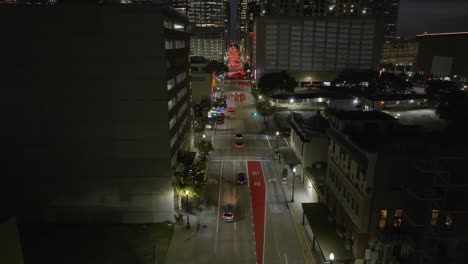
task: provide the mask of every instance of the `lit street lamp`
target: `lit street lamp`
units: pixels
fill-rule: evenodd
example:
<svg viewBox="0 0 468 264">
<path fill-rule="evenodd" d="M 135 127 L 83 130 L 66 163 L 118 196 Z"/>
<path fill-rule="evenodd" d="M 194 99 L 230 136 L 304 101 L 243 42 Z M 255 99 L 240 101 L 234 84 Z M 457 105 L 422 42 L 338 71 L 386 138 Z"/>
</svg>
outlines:
<svg viewBox="0 0 468 264">
<path fill-rule="evenodd" d="M 186 198 L 186 202 L 187 218 L 187 222 L 186 229 L 190 229 L 189 214 L 189 191 L 187 190 L 185 190 Z"/>
<path fill-rule="evenodd" d="M 202 138 L 205 139 L 206 137 L 205 133 L 204 135 L 203 133 Z"/>
<path fill-rule="evenodd" d="M 296 169 L 297 168 L 293 167 L 292 174 L 292 195 L 291 202 L 294 202 L 294 195 L 295 185 L 294 181 L 295 183 L 295 177 Z"/>
<path fill-rule="evenodd" d="M 329 258 L 330 260 L 330 264 L 332 264 L 335 256 L 334 255 L 333 253 L 330 253 Z"/>
<path fill-rule="evenodd" d="M 276 134 L 276 144 L 275 155 L 278 156 L 279 156 L 279 148 L 278 143 L 279 135 L 279 131 L 277 131 Z"/>
</svg>

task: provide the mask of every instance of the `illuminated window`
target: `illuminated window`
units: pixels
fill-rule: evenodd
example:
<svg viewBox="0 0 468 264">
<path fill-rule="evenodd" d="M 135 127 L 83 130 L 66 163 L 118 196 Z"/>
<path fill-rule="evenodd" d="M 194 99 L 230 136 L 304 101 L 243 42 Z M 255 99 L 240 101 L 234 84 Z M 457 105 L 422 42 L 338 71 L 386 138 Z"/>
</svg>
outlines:
<svg viewBox="0 0 468 264">
<path fill-rule="evenodd" d="M 394 213 L 394 227 L 398 227 L 401 226 L 402 219 L 403 215 L 403 210 L 401 209 L 396 209 Z"/>
<path fill-rule="evenodd" d="M 446 217 L 445 224 L 446 227 L 450 228 L 452 226 L 453 222 L 453 217 L 451 213 L 448 213 Z"/>
<path fill-rule="evenodd" d="M 432 210 L 431 221 L 431 225 L 437 225 L 440 213 L 440 211 L 438 210 Z"/>
<path fill-rule="evenodd" d="M 379 220 L 378 225 L 379 229 L 382 230 L 385 228 L 387 219 L 387 210 L 380 210 L 379 216 Z"/>
</svg>

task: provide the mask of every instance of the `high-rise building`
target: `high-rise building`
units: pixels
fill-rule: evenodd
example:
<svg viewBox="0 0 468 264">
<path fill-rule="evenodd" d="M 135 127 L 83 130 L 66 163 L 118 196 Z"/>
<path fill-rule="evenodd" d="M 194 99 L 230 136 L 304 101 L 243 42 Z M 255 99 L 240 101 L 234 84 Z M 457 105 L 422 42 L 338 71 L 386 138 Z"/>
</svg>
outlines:
<svg viewBox="0 0 468 264">
<path fill-rule="evenodd" d="M 239 28 L 238 26 L 239 34 L 239 39 L 241 51 L 242 55 L 245 51 L 245 47 L 247 28 L 247 22 L 248 24 L 247 15 L 247 0 L 239 0 L 238 7 L 238 18 Z"/>
<path fill-rule="evenodd" d="M 222 60 L 226 45 L 226 38 L 227 34 L 226 27 L 227 18 L 226 9 L 226 0 L 201 1 L 195 0 L 190 0 L 189 16 L 191 27 L 191 55 L 196 56 L 203 56 L 210 59 L 218 60 Z"/>
<path fill-rule="evenodd" d="M 416 60 L 418 48 L 417 42 L 416 40 L 402 39 L 397 38 L 395 39 L 384 43 L 383 48 L 381 63 L 388 64 L 393 64 L 395 67 L 400 66 L 405 67 L 405 70 L 412 70 L 414 64 Z"/>
<path fill-rule="evenodd" d="M 353 17 L 357 16 L 362 17 L 378 17 L 382 20 L 381 27 L 383 43 L 391 40 L 395 38 L 399 7 L 399 0 L 305 0 L 291 1 L 279 0 L 265 1 L 253 0 L 248 3 L 247 20 L 252 24 L 257 16 L 277 16 L 300 17 L 316 16 L 319 17 Z M 247 32 L 248 40 L 252 43 L 252 37 L 253 27 L 247 26 Z M 248 48 L 247 53 L 252 55 L 252 50 Z M 246 47 L 250 46 L 247 42 Z"/>
<path fill-rule="evenodd" d="M 149 222 L 173 220 L 176 206 L 172 184 L 172 167 L 176 164 L 178 153 L 188 148 L 191 119 L 191 91 L 189 79 L 189 20 L 171 8 L 152 4 L 120 4 L 64 2 L 56 5 L 0 5 L 0 29 L 6 41 L 0 42 L 0 50 L 5 51 L 0 62 L 3 85 L 9 88 L 2 106 L 2 137 L 9 141 L 1 147 L 9 154 L 9 164 L 3 168 L 7 180 L 1 184 L 8 189 L 3 193 L 14 207 L 19 219 L 26 217 L 50 221 L 97 222 Z"/>
<path fill-rule="evenodd" d="M 253 35 L 253 46 L 252 53 L 255 70 L 254 78 L 259 79 L 263 74 L 286 70 L 300 82 L 328 81 L 332 80 L 344 69 L 349 68 L 366 70 L 372 68 L 377 68 L 380 54 L 381 40 L 381 29 L 378 18 L 372 17 L 284 17 L 262 16 L 256 19 Z"/>
</svg>

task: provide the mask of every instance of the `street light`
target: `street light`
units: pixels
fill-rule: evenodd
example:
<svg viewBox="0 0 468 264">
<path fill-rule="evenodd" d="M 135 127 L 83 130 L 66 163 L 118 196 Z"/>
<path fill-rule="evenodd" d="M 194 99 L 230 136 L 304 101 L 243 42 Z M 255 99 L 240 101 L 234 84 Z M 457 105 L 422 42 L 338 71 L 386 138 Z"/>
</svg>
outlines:
<svg viewBox="0 0 468 264">
<path fill-rule="evenodd" d="M 293 173 L 292 176 L 292 184 L 293 182 L 292 189 L 292 195 L 291 202 L 294 202 L 294 198 L 295 182 L 294 184 L 295 178 L 296 169 L 294 166 L 292 172 Z"/>
<path fill-rule="evenodd" d="M 189 214 L 189 191 L 187 190 L 185 190 L 186 198 L 186 202 L 187 218 L 187 222 L 186 229 L 190 229 Z"/>
<path fill-rule="evenodd" d="M 259 99 L 262 99 L 262 97 L 263 96 L 259 95 Z"/>
<path fill-rule="evenodd" d="M 204 134 L 202 136 L 204 140 L 206 137 L 206 135 Z"/>
<path fill-rule="evenodd" d="M 332 264 L 335 256 L 334 255 L 333 253 L 330 253 L 329 258 L 330 260 L 330 264 Z"/>
<path fill-rule="evenodd" d="M 278 141 L 279 137 L 279 131 L 276 131 L 276 144 L 275 155 L 277 155 L 278 157 L 279 151 Z"/>
</svg>

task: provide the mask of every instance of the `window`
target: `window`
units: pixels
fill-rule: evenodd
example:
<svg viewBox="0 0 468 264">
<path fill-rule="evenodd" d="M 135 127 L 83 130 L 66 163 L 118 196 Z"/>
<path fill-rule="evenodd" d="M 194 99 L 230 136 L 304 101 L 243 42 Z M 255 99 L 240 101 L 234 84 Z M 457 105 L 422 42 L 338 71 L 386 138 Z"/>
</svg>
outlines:
<svg viewBox="0 0 468 264">
<path fill-rule="evenodd" d="M 401 225 L 403 214 L 403 210 L 401 209 L 396 209 L 394 213 L 394 222 L 393 226 L 396 227 L 400 227 Z"/>
<path fill-rule="evenodd" d="M 174 79 L 171 79 L 167 81 L 167 89 L 168 91 L 172 89 L 175 85 Z"/>
<path fill-rule="evenodd" d="M 170 18 L 165 17 L 164 20 L 164 27 L 167 28 L 172 29 L 172 20 L 168 19 Z"/>
<path fill-rule="evenodd" d="M 175 21 L 173 25 L 174 30 L 178 31 L 182 31 L 183 33 L 185 30 L 185 25 L 182 23 L 176 22 Z"/>
<path fill-rule="evenodd" d="M 445 224 L 446 227 L 448 228 L 452 227 L 453 221 L 453 215 L 450 213 L 448 213 L 446 217 Z"/>
<path fill-rule="evenodd" d="M 173 41 L 171 40 L 166 39 L 165 42 L 165 48 L 166 50 L 171 49 L 173 49 Z"/>
<path fill-rule="evenodd" d="M 438 210 L 432 210 L 431 219 L 431 225 L 433 225 L 433 226 L 438 224 L 439 214 L 440 216 L 440 211 Z"/>
<path fill-rule="evenodd" d="M 379 214 L 379 218 L 378 225 L 379 229 L 382 230 L 386 227 L 387 215 L 387 210 L 380 210 Z"/>
</svg>

